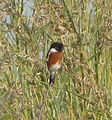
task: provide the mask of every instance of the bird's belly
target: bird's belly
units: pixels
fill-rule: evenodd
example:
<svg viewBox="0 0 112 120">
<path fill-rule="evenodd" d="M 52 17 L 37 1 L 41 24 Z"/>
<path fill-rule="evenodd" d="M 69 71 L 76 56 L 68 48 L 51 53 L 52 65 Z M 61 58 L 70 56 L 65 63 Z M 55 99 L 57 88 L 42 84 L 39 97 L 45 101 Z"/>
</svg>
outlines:
<svg viewBox="0 0 112 120">
<path fill-rule="evenodd" d="M 60 69 L 61 65 L 57 64 L 53 65 L 52 65 L 50 69 L 50 71 L 55 71 L 59 69 Z"/>
</svg>

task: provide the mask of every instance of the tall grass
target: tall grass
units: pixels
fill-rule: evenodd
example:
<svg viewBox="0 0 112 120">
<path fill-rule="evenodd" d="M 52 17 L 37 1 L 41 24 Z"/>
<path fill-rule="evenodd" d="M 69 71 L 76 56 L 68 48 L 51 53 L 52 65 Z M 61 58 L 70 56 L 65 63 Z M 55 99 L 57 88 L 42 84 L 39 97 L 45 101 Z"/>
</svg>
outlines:
<svg viewBox="0 0 112 120">
<path fill-rule="evenodd" d="M 112 25 L 111 0 L 106 1 L 104 0 L 97 1 L 95 0 L 81 1 L 77 0 L 76 1 L 70 0 L 48 0 L 32 0 L 34 1 L 26 0 L 5 0 L 0 2 L 0 120 L 69 120 L 112 120 L 112 51 Z M 46 62 L 46 55 L 50 45 L 53 41 L 58 41 L 63 42 L 66 46 L 64 51 L 63 69 L 61 74 L 57 72 L 55 84 L 50 88 L 48 84 L 49 78 L 49 73 L 47 69 Z"/>
</svg>

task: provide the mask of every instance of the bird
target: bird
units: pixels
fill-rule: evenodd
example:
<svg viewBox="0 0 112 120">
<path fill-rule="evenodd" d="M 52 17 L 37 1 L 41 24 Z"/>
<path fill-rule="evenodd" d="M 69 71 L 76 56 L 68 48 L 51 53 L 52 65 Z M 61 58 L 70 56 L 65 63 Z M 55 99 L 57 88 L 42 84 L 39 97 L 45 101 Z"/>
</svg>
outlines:
<svg viewBox="0 0 112 120">
<path fill-rule="evenodd" d="M 50 85 L 54 84 L 55 80 L 55 72 L 60 69 L 62 68 L 62 64 L 64 53 L 64 44 L 60 42 L 53 42 L 50 47 L 49 51 L 47 53 L 47 65 L 48 69 L 50 72 L 50 78 L 49 85 Z"/>
</svg>

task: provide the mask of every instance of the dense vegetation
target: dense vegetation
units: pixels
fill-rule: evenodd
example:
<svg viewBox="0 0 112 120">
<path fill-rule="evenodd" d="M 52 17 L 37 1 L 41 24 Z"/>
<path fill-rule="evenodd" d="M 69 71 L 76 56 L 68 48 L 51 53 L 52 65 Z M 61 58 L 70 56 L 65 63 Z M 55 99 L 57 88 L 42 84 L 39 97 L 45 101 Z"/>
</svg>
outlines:
<svg viewBox="0 0 112 120">
<path fill-rule="evenodd" d="M 0 3 L 0 120 L 69 120 L 112 120 L 112 0 L 84 0 L 28 0 L 1 0 Z M 48 84 L 49 80 L 49 73 L 47 69 L 46 62 L 46 55 L 50 45 L 53 41 L 61 41 L 66 45 L 64 54 L 63 67 L 62 73 L 58 72 L 57 71 L 55 84 L 50 88 Z"/>
</svg>

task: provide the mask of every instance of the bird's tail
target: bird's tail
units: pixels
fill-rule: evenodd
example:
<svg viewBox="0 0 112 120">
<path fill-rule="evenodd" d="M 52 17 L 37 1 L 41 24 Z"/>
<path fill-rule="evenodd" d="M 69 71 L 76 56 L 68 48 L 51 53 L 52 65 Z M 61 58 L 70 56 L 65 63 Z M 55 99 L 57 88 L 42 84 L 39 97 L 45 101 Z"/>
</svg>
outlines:
<svg viewBox="0 0 112 120">
<path fill-rule="evenodd" d="M 50 75 L 50 80 L 49 85 L 50 85 L 54 84 L 55 80 L 55 77 L 54 72 L 51 72 Z"/>
</svg>

